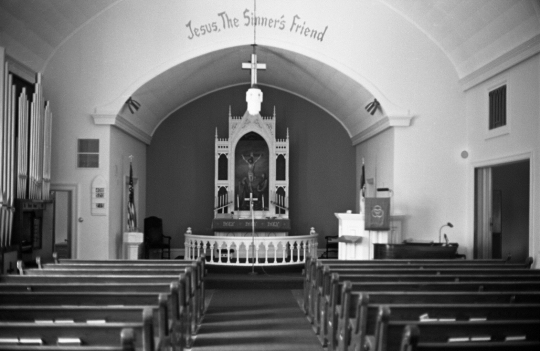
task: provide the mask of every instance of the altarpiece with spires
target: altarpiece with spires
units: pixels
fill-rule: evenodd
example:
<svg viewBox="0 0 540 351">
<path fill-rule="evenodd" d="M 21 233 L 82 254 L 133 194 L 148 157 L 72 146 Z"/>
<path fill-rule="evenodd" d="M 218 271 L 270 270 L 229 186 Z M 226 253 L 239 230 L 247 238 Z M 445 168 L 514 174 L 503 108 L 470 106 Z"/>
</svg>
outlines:
<svg viewBox="0 0 540 351">
<path fill-rule="evenodd" d="M 250 195 L 253 201 L 254 218 L 288 218 L 289 166 L 289 136 L 280 139 L 276 137 L 276 119 L 275 107 L 273 116 L 262 116 L 258 113 L 252 114 L 248 111 L 242 116 L 232 116 L 229 111 L 229 138 L 219 138 L 216 128 L 215 147 L 215 217 L 251 218 Z M 231 216 L 223 216 L 223 214 L 234 214 Z"/>
</svg>

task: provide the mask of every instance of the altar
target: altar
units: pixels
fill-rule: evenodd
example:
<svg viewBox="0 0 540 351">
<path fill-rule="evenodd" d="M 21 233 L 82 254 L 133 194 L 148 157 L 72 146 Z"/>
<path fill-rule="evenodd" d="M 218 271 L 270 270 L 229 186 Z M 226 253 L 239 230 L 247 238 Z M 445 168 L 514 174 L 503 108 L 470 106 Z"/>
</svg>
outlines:
<svg viewBox="0 0 540 351">
<path fill-rule="evenodd" d="M 264 64 L 258 64 L 254 45 L 254 51 L 250 62 L 243 66 L 251 69 L 251 86 L 246 93 L 247 111 L 241 116 L 233 116 L 229 106 L 228 133 L 219 132 L 216 127 L 215 137 L 214 217 L 212 221 L 213 236 L 192 234 L 190 227 L 185 234 L 186 259 L 195 259 L 202 254 L 206 255 L 208 264 L 221 265 L 281 265 L 304 264 L 307 257 L 316 256 L 317 248 L 317 235 L 313 228 L 303 235 L 289 235 L 291 228 L 289 216 L 289 194 L 291 190 L 289 185 L 289 130 L 286 135 L 278 136 L 276 125 L 276 111 L 274 106 L 273 115 L 263 117 L 260 113 L 263 93 L 257 86 L 257 69 L 261 69 Z"/>
</svg>

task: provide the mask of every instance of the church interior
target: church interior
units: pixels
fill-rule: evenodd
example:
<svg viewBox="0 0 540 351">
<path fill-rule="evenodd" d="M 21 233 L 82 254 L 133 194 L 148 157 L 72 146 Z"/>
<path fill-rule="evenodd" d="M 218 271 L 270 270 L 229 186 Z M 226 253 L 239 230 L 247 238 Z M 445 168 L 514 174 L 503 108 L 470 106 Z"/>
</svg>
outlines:
<svg viewBox="0 0 540 351">
<path fill-rule="evenodd" d="M 28 265 L 57 259 L 117 261 L 145 257 L 155 270 L 165 258 L 181 266 L 211 255 L 210 264 L 297 264 L 309 277 L 309 258 L 379 259 L 373 245 L 411 243 L 453 248 L 452 255 L 466 260 L 494 260 L 540 267 L 540 122 L 540 2 L 536 0 L 292 0 L 154 0 L 0 0 L 0 253 L 0 275 L 21 271 L 20 261 Z M 194 278 L 193 322 L 196 326 L 210 297 L 225 311 L 235 297 L 209 289 L 206 297 Z M 147 247 L 146 238 L 149 221 L 156 221 L 167 242 Z M 344 227 L 345 220 L 362 215 L 361 235 Z M 255 306 L 278 297 L 263 293 L 244 297 Z M 317 322 L 317 307 L 303 305 L 313 325 L 325 329 L 327 324 Z M 298 304 L 316 299 L 305 287 L 315 283 L 306 278 L 303 295 L 298 293 Z M 339 237 L 339 256 L 328 257 L 332 238 Z M 224 350 L 210 341 L 193 350 Z M 337 349 L 337 341 L 323 335 L 323 346 Z M 314 350 L 322 347 L 317 340 L 297 349 Z M 376 221 L 384 217 L 384 230 L 378 230 Z M 357 243 L 348 234 L 364 237 Z M 361 254 L 349 253 L 363 245 Z"/>
<path fill-rule="evenodd" d="M 229 116 L 244 116 L 251 73 L 240 66 L 249 61 L 256 41 L 258 60 L 268 68 L 259 71 L 257 84 L 264 95 L 259 115 L 275 117 L 275 136 L 289 139 L 290 152 L 287 156 L 291 235 L 307 235 L 312 227 L 317 231 L 319 251 L 325 250 L 325 236 L 337 235 L 338 223 L 335 213 L 360 212 L 360 182 L 364 166 L 367 197 L 390 196 L 392 216 L 400 219 L 400 229 L 393 240 L 438 240 L 439 228 L 449 221 L 454 226 L 443 229 L 451 242 L 459 243 L 458 252 L 469 258 L 508 257 L 519 260 L 540 255 L 537 220 L 540 204 L 537 193 L 539 85 L 537 70 L 539 29 L 537 1 L 411 1 L 377 0 L 332 3 L 297 1 L 280 6 L 268 1 L 244 1 L 204 2 L 165 1 L 152 4 L 142 1 L 48 1 L 1 1 L 2 24 L 0 40 L 6 71 L 32 87 L 40 76 L 43 99 L 48 102 L 52 116 L 48 185 L 56 198 L 56 227 L 42 220 L 44 244 L 36 253 L 48 258 L 56 245 L 64 243 L 71 258 L 123 258 L 123 234 L 126 230 L 129 169 L 133 169 L 135 209 L 141 231 L 144 217 L 157 216 L 163 220 L 163 232 L 171 238 L 172 257 L 184 256 L 185 231 L 212 236 L 213 203 L 215 199 L 215 138 L 227 138 Z M 505 125 L 490 129 L 490 92 L 505 86 Z M 500 231 L 488 240 L 483 239 L 492 219 L 486 207 L 493 197 L 496 193 Z M 2 206 L 7 213 L 17 197 L 8 198 L 4 182 Z M 105 188 L 102 200 L 97 201 L 93 192 L 96 181 Z M 4 230 L 3 246 L 7 246 L 9 234 Z"/>
</svg>

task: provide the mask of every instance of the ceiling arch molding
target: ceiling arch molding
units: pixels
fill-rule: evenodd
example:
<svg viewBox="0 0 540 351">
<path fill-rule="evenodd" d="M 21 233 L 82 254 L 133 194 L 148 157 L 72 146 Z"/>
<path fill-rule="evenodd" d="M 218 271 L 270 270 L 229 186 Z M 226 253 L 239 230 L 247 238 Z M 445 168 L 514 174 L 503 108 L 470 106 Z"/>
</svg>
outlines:
<svg viewBox="0 0 540 351">
<path fill-rule="evenodd" d="M 163 64 L 143 74 L 126 88 L 124 93 L 105 106 L 97 107 L 93 116 L 95 124 L 116 126 L 145 143 L 149 143 L 155 131 L 161 123 L 173 113 L 187 104 L 210 93 L 230 87 L 249 83 L 249 73 L 241 70 L 240 66 L 242 61 L 249 61 L 252 49 L 249 45 L 240 45 L 206 52 L 180 62 L 171 62 L 167 65 Z M 332 61 L 327 57 L 318 58 L 321 54 L 314 51 L 308 55 L 285 48 L 262 44 L 258 49 L 259 62 L 265 62 L 271 74 L 260 73 L 260 85 L 272 87 L 298 96 L 314 104 L 325 111 L 342 125 L 347 132 L 353 143 L 361 142 L 368 136 L 374 136 L 373 131 L 380 130 L 374 126 L 387 125 L 393 127 L 394 123 L 381 123 L 381 119 L 388 122 L 390 118 L 410 121 L 412 117 L 409 111 L 395 105 L 371 82 L 357 72 L 338 62 Z M 372 116 L 365 110 L 365 106 L 375 98 L 381 103 L 381 108 Z M 131 113 L 125 103 L 131 97 L 142 105 L 135 113 Z"/>
</svg>

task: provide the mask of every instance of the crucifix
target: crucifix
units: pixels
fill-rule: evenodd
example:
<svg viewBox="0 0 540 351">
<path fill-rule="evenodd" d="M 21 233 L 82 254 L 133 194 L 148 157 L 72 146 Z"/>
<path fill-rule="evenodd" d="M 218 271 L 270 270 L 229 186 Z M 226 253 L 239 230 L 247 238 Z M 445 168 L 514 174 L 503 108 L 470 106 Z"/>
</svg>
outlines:
<svg viewBox="0 0 540 351">
<path fill-rule="evenodd" d="M 266 70 L 266 64 L 264 63 L 258 63 L 257 61 L 256 48 L 257 44 L 253 44 L 253 52 L 251 56 L 251 62 L 246 62 L 242 63 L 242 69 L 247 69 L 251 70 L 251 85 L 252 87 L 256 86 L 257 82 L 257 71 L 260 70 Z"/>
<path fill-rule="evenodd" d="M 250 196 L 249 198 L 245 198 L 244 201 L 245 201 L 249 200 L 250 204 L 250 208 L 252 219 L 252 271 L 249 273 L 252 275 L 258 274 L 254 271 L 255 257 L 255 248 L 254 241 L 255 225 L 253 207 L 253 201 L 258 201 L 258 198 L 253 198 L 253 194 L 254 193 L 250 192 Z"/>
</svg>

